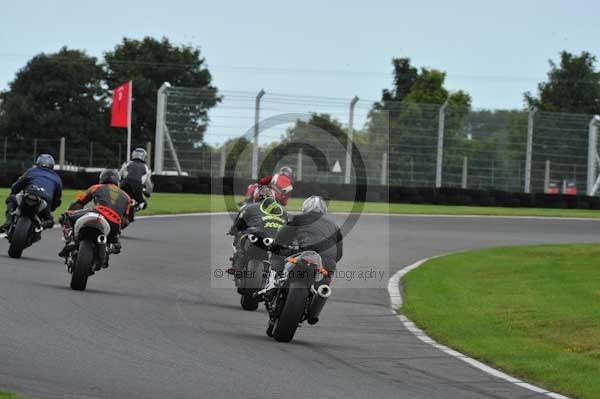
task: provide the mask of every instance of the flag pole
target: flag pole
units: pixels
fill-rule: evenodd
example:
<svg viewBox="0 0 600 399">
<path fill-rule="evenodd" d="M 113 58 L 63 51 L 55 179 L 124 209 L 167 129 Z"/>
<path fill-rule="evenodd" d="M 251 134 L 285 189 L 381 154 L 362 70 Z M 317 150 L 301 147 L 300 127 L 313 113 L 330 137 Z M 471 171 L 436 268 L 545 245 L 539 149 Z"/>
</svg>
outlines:
<svg viewBox="0 0 600 399">
<path fill-rule="evenodd" d="M 128 93 L 129 91 L 128 106 L 128 114 L 127 135 L 127 154 L 126 159 L 128 163 L 130 161 L 131 153 L 131 127 L 132 105 L 132 82 L 130 79 L 129 84 L 129 88 Z"/>
</svg>

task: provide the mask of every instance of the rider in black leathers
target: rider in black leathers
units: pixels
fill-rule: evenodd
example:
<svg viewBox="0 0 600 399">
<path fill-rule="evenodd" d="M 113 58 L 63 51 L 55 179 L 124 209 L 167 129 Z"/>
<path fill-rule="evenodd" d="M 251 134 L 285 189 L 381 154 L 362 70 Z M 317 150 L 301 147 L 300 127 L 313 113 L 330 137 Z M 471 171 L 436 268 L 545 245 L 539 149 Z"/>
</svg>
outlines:
<svg viewBox="0 0 600 399">
<path fill-rule="evenodd" d="M 121 189 L 125 191 L 132 199 L 136 201 L 140 209 L 144 209 L 148 206 L 145 197 L 150 197 L 153 190 L 153 185 L 151 179 L 151 171 L 147 164 L 147 152 L 142 148 L 137 148 L 131 152 L 131 160 L 123 165 L 119 173 L 121 178 Z"/>
<path fill-rule="evenodd" d="M 294 217 L 279 232 L 272 247 L 272 269 L 278 274 L 282 274 L 285 263 L 285 258 L 299 252 L 311 250 L 320 254 L 323 261 L 323 267 L 330 273 L 322 282 L 329 284 L 337 264 L 343 256 L 343 237 L 340 229 L 333 220 L 328 217 L 326 204 L 321 197 L 311 196 L 302 204 L 302 213 Z"/>
<path fill-rule="evenodd" d="M 0 231 L 6 231 L 10 226 L 12 218 L 12 214 L 18 207 L 16 196 L 20 191 L 27 191 L 28 188 L 34 188 L 37 193 L 41 195 L 48 205 L 39 215 L 43 227 L 48 228 L 53 227 L 54 221 L 51 212 L 57 209 L 61 205 L 62 189 L 62 180 L 54 170 L 55 160 L 50 154 L 42 154 L 37 158 L 35 166 L 29 169 L 12 185 L 10 194 L 6 200 L 6 222 L 0 227 Z"/>
<path fill-rule="evenodd" d="M 257 232 L 265 237 L 274 238 L 280 229 L 287 223 L 288 219 L 287 213 L 279 203 L 273 197 L 272 192 L 268 187 L 264 187 L 259 190 L 254 198 L 255 202 L 245 206 L 241 209 L 228 233 L 230 235 L 236 236 L 233 244 L 234 250 L 234 254 L 232 258 L 232 266 L 226 273 L 233 274 L 241 271 L 247 262 L 247 254 L 250 248 L 250 244 L 239 239 L 248 232 Z"/>
</svg>

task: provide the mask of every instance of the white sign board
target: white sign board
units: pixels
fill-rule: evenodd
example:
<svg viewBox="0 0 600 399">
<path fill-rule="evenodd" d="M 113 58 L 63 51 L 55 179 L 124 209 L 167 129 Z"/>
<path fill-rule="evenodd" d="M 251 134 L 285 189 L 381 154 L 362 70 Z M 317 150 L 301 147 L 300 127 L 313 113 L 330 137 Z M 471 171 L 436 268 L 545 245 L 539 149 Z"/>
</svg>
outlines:
<svg viewBox="0 0 600 399">
<path fill-rule="evenodd" d="M 341 173 L 342 171 L 341 165 L 339 161 L 340 160 L 336 160 L 336 161 L 332 169 L 332 172 L 335 173 Z"/>
</svg>

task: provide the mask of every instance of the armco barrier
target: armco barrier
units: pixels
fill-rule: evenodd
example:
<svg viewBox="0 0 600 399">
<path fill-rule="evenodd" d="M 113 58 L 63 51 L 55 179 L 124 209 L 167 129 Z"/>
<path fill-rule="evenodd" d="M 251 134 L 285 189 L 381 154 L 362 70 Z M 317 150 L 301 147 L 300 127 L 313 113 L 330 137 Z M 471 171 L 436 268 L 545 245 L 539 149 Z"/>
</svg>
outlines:
<svg viewBox="0 0 600 399">
<path fill-rule="evenodd" d="M 600 209 L 600 198 L 596 197 L 546 194 L 540 193 L 527 194 L 490 190 L 475 190 L 450 187 L 437 188 L 427 187 L 416 188 L 412 187 L 361 186 L 327 183 L 297 182 L 295 186 L 293 196 L 304 197 L 311 195 L 319 195 L 331 199 L 352 201 L 356 198 L 363 198 L 368 201 L 379 202 L 426 204 L 518 207 Z M 177 176 L 153 176 L 156 192 L 187 193 L 205 193 L 240 194 L 245 192 L 247 186 L 252 181 L 243 179 Z M 98 174 L 85 172 L 66 172 L 58 171 L 66 188 L 82 189 L 96 183 Z M 23 170 L 6 170 L 0 171 L 0 186 L 9 187 L 18 177 Z"/>
</svg>

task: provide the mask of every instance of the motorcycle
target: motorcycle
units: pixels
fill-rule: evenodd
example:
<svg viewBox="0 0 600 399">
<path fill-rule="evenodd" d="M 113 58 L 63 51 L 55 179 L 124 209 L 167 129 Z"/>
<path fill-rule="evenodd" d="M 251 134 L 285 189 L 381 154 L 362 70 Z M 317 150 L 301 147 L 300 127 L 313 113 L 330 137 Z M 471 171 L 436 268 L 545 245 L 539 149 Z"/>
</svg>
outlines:
<svg viewBox="0 0 600 399">
<path fill-rule="evenodd" d="M 44 224 L 38 216 L 48 205 L 42 196 L 43 189 L 38 187 L 33 186 L 16 195 L 17 208 L 12 214 L 12 219 L 11 224 L 7 232 L 7 238 L 10 243 L 8 253 L 11 258 L 20 258 L 24 249 L 30 246 L 41 239 L 41 233 L 45 227 L 52 227 L 50 226 L 44 226 Z"/>
<path fill-rule="evenodd" d="M 68 271 L 72 276 L 70 285 L 71 289 L 81 291 L 86 289 L 88 277 L 100 270 L 108 267 L 109 254 L 114 253 L 113 249 L 107 242 L 107 237 L 111 229 L 110 225 L 106 219 L 100 212 L 90 211 L 77 219 L 73 228 L 70 232 L 73 236 L 65 238 L 74 238 L 74 245 L 72 250 L 68 254 L 65 259 L 65 263 Z"/>
<path fill-rule="evenodd" d="M 146 209 L 148 203 L 144 202 L 139 203 L 136 200 L 132 198 L 130 204 L 130 211 L 125 223 L 122 228 L 124 229 L 134 222 L 135 218 L 135 214 L 140 211 Z"/>
<path fill-rule="evenodd" d="M 275 280 L 275 287 L 267 292 L 267 288 L 259 292 L 265 298 L 265 305 L 270 318 L 267 330 L 267 335 L 280 342 L 290 342 L 293 338 L 298 327 L 303 321 L 307 321 L 311 326 L 319 322 L 319 316 L 327 300 L 332 295 L 332 288 L 323 280 L 329 273 L 323 268 L 321 256 L 313 251 L 305 251 L 287 258 L 283 274 L 280 278 Z"/>
<path fill-rule="evenodd" d="M 244 234 L 241 238 L 247 261 L 242 270 L 234 275 L 236 285 L 238 292 L 241 296 L 240 301 L 241 306 L 245 310 L 253 311 L 257 309 L 259 305 L 259 300 L 255 294 L 264 287 L 270 265 L 270 255 L 269 248 L 275 240 L 259 230 L 254 230 Z"/>
</svg>

